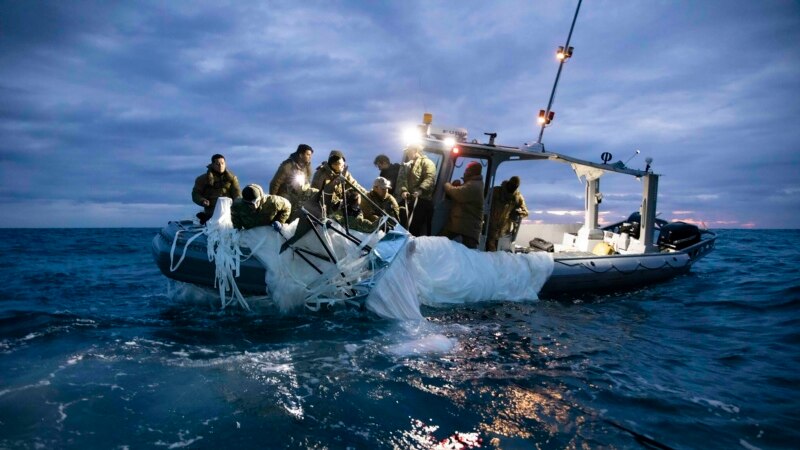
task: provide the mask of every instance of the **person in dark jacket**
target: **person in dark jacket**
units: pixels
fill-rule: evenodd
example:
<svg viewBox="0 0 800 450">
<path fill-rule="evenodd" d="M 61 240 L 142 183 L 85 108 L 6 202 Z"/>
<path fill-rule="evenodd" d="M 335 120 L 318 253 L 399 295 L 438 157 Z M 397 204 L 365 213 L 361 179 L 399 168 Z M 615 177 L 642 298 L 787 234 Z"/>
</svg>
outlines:
<svg viewBox="0 0 800 450">
<path fill-rule="evenodd" d="M 292 184 L 303 186 L 311 181 L 311 162 L 313 150 L 309 145 L 304 144 L 300 144 L 295 152 L 291 154 L 289 158 L 281 163 L 270 183 L 269 190 L 269 195 L 280 195 L 288 198 L 287 193 L 290 189 Z"/>
<path fill-rule="evenodd" d="M 281 196 L 273 195 L 265 195 L 260 185 L 256 184 L 249 184 L 242 190 L 242 197 L 234 201 L 231 207 L 231 217 L 234 228 L 248 229 L 260 226 L 272 225 L 275 230 L 279 231 L 291 214 L 291 207 L 290 202 Z"/>
<path fill-rule="evenodd" d="M 483 166 L 478 162 L 470 162 L 465 170 L 463 178 L 463 184 L 457 180 L 453 183 L 445 183 L 444 187 L 446 195 L 452 202 L 449 218 L 444 230 L 444 235 L 453 240 L 460 239 L 465 246 L 472 249 L 478 248 L 483 221 L 483 180 L 481 172 Z"/>
<path fill-rule="evenodd" d="M 396 163 L 391 163 L 389 157 L 383 154 L 379 154 L 374 160 L 374 164 L 380 171 L 379 176 L 384 178 L 389 181 L 391 187 L 389 191 L 389 195 L 396 196 L 396 188 L 399 174 L 402 164 Z"/>
<path fill-rule="evenodd" d="M 212 217 L 218 197 L 229 197 L 234 200 L 240 197 L 241 193 L 237 177 L 227 168 L 224 156 L 220 154 L 216 154 L 211 157 L 211 162 L 207 167 L 207 172 L 201 175 L 196 178 L 192 192 L 192 198 L 193 202 L 204 208 L 203 212 L 196 214 L 202 224 Z"/>
<path fill-rule="evenodd" d="M 486 251 L 496 251 L 499 238 L 513 232 L 514 225 L 529 215 L 525 201 L 518 189 L 520 185 L 520 179 L 516 176 L 512 176 L 509 180 L 503 181 L 500 186 L 497 186 L 492 189 L 492 202 L 486 248 Z"/>
</svg>

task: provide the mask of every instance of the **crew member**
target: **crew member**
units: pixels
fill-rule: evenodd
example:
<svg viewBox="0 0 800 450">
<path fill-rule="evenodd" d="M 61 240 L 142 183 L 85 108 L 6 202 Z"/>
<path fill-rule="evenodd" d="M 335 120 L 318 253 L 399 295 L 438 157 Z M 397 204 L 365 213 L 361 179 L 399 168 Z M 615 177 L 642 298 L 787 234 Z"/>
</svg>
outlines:
<svg viewBox="0 0 800 450">
<path fill-rule="evenodd" d="M 383 154 L 379 154 L 374 160 L 374 164 L 380 171 L 380 176 L 388 180 L 391 186 L 389 190 L 389 195 L 395 196 L 398 177 L 402 164 L 398 163 L 391 163 L 389 157 Z"/>
<path fill-rule="evenodd" d="M 380 219 L 384 213 L 395 220 L 399 220 L 399 205 L 393 196 L 388 194 L 391 189 L 391 185 L 390 181 L 383 177 L 377 177 L 374 181 L 372 190 L 368 194 L 366 200 L 362 202 L 362 211 L 365 218 L 371 221 L 376 221 Z"/>
<path fill-rule="evenodd" d="M 346 192 L 346 202 L 343 203 L 338 210 L 334 211 L 331 218 L 339 223 L 344 227 L 346 222 L 348 229 L 366 233 L 370 233 L 375 230 L 377 223 L 367 219 L 364 215 L 361 208 L 361 196 L 356 190 L 351 190 Z"/>
<path fill-rule="evenodd" d="M 508 234 L 513 234 L 515 226 L 529 214 L 524 198 L 518 189 L 520 185 L 520 178 L 517 176 L 512 176 L 509 180 L 503 181 L 500 186 L 497 186 L 492 189 L 492 204 L 490 214 L 489 225 L 486 248 L 487 251 L 496 251 L 499 238 Z"/>
<path fill-rule="evenodd" d="M 290 202 L 281 196 L 273 195 L 265 195 L 260 185 L 256 184 L 249 184 L 243 189 L 241 198 L 234 201 L 231 207 L 231 219 L 235 228 L 244 229 L 248 229 L 260 226 L 271 225 L 278 232 L 291 214 L 291 206 Z"/>
<path fill-rule="evenodd" d="M 462 183 L 458 180 L 452 183 L 445 183 L 444 187 L 446 195 L 452 202 L 450 213 L 444 232 L 445 236 L 454 240 L 460 240 L 467 248 L 477 249 L 483 221 L 483 180 L 481 172 L 482 168 L 481 163 L 472 161 L 468 164 L 465 170 Z"/>
<path fill-rule="evenodd" d="M 406 150 L 409 160 L 408 165 L 405 169 L 400 171 L 398 183 L 401 198 L 408 209 L 408 230 L 415 236 L 430 235 L 433 212 L 433 196 L 436 167 L 434 163 L 422 153 L 422 145 L 412 144 Z"/>
<path fill-rule="evenodd" d="M 311 178 L 311 162 L 313 151 L 312 147 L 306 144 L 299 144 L 295 152 L 290 155 L 288 159 L 281 163 L 270 183 L 270 195 L 280 195 L 286 197 L 287 190 L 290 190 L 293 183 L 302 186 L 306 183 L 309 183 Z"/>
<path fill-rule="evenodd" d="M 211 157 L 211 162 L 207 167 L 207 172 L 201 175 L 196 178 L 192 192 L 192 201 L 205 209 L 196 215 L 202 224 L 212 217 L 218 197 L 229 197 L 233 199 L 240 197 L 241 193 L 237 177 L 227 168 L 225 157 L 220 154 L 216 154 Z"/>
<path fill-rule="evenodd" d="M 322 163 L 316 170 L 311 183 L 311 187 L 320 191 L 323 198 L 322 203 L 328 212 L 338 209 L 344 198 L 344 193 L 350 189 L 354 189 L 365 196 L 368 192 L 352 177 L 347 168 L 344 154 L 338 150 L 332 150 L 327 161 Z"/>
</svg>

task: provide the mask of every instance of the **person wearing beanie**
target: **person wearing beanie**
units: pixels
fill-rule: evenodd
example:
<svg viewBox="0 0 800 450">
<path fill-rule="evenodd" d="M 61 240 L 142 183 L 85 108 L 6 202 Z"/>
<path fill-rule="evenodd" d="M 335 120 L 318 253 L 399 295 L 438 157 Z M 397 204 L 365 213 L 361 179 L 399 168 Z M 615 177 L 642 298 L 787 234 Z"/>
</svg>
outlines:
<svg viewBox="0 0 800 450">
<path fill-rule="evenodd" d="M 316 189 L 322 193 L 322 199 L 321 201 L 328 211 L 333 211 L 337 209 L 342 202 L 346 191 L 354 189 L 364 196 L 367 192 L 352 176 L 347 169 L 345 162 L 345 155 L 339 150 L 331 150 L 327 161 L 322 163 L 316 170 L 312 179 L 311 188 Z"/>
<path fill-rule="evenodd" d="M 257 184 L 249 184 L 243 189 L 241 198 L 235 200 L 231 207 L 231 217 L 234 227 L 238 229 L 248 229 L 260 226 L 272 225 L 276 230 L 280 230 L 282 224 L 285 224 L 291 213 L 291 203 L 286 199 L 277 195 L 265 195 L 261 186 Z"/>
<path fill-rule="evenodd" d="M 409 160 L 406 166 L 399 172 L 397 186 L 399 190 L 399 199 L 404 201 L 409 220 L 407 227 L 410 233 L 415 236 L 430 235 L 433 215 L 433 194 L 435 185 L 436 167 L 434 163 L 422 153 L 422 146 L 413 143 L 406 148 L 406 154 Z"/>
<path fill-rule="evenodd" d="M 493 187 L 491 195 L 491 206 L 486 248 L 487 251 L 496 251 L 498 244 L 500 238 L 509 234 L 514 234 L 514 229 L 520 221 L 529 215 L 528 211 L 524 198 L 518 189 L 520 185 L 520 178 L 516 176 L 512 176 L 509 180 L 503 181 L 500 186 Z"/>
<path fill-rule="evenodd" d="M 196 178 L 192 192 L 192 201 L 205 209 L 196 215 L 202 224 L 212 217 L 218 197 L 229 197 L 235 200 L 241 195 L 238 179 L 231 171 L 227 169 L 225 157 L 220 154 L 216 154 L 211 157 L 211 162 L 207 167 L 207 172 L 201 175 Z"/>
<path fill-rule="evenodd" d="M 384 213 L 396 220 L 399 220 L 399 206 L 395 198 L 389 194 L 391 187 L 390 181 L 383 177 L 378 177 L 374 180 L 372 190 L 368 193 L 366 201 L 362 202 L 362 209 L 365 219 L 372 221 L 378 221 L 384 214 Z"/>
<path fill-rule="evenodd" d="M 314 150 L 308 144 L 300 144 L 295 152 L 290 155 L 288 159 L 281 163 L 270 183 L 269 188 L 270 195 L 280 195 L 289 198 L 293 186 L 303 186 L 310 182 L 311 178 L 311 161 Z"/>
<path fill-rule="evenodd" d="M 447 223 L 444 230 L 444 235 L 453 240 L 460 240 L 462 244 L 471 249 L 477 250 L 483 222 L 483 188 L 482 167 L 481 163 L 473 161 L 468 164 L 465 170 L 462 183 L 445 183 L 444 187 L 446 196 L 452 202 Z"/>
</svg>

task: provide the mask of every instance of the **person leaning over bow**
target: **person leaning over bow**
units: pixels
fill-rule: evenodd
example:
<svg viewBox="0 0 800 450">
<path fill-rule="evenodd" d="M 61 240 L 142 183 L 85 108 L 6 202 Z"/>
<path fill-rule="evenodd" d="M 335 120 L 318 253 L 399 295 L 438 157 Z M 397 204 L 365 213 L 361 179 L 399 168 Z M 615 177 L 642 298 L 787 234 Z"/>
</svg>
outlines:
<svg viewBox="0 0 800 450">
<path fill-rule="evenodd" d="M 303 144 L 299 144 L 295 152 L 290 155 L 288 159 L 281 163 L 270 183 L 269 190 L 269 195 L 280 195 L 286 197 L 285 195 L 293 183 L 297 183 L 301 186 L 311 181 L 311 162 L 313 150 L 309 145 Z"/>
<path fill-rule="evenodd" d="M 278 232 L 291 214 L 291 207 L 290 202 L 281 196 L 273 195 L 265 195 L 262 188 L 257 184 L 249 184 L 242 190 L 242 197 L 234 201 L 231 207 L 231 217 L 234 227 L 238 229 L 248 229 L 260 226 L 271 225 Z"/>
<path fill-rule="evenodd" d="M 449 217 L 444 232 L 445 236 L 451 239 L 461 238 L 461 242 L 468 248 L 474 249 L 478 248 L 483 219 L 483 179 L 481 174 L 482 166 L 477 162 L 470 162 L 466 167 L 463 178 L 464 182 L 462 185 L 457 179 L 454 183 L 445 183 L 444 187 L 446 196 L 452 200 L 452 204 Z"/>
<path fill-rule="evenodd" d="M 361 208 L 365 218 L 371 221 L 377 221 L 382 217 L 384 212 L 390 217 L 399 220 L 399 205 L 393 196 L 389 195 L 391 184 L 385 177 L 377 177 L 374 181 L 372 190 L 367 195 L 367 200 L 362 202 Z"/>
<path fill-rule="evenodd" d="M 241 196 L 241 193 L 237 177 L 231 171 L 227 169 L 225 157 L 220 154 L 216 154 L 211 157 L 211 162 L 207 167 L 207 172 L 201 175 L 196 178 L 192 192 L 192 198 L 193 202 L 205 208 L 203 212 L 196 214 L 202 224 L 212 217 L 218 197 L 229 197 L 235 199 Z"/>
<path fill-rule="evenodd" d="M 524 198 L 518 189 L 520 185 L 520 178 L 516 176 L 512 176 L 509 180 L 501 182 L 501 186 L 497 186 L 492 189 L 492 205 L 490 215 L 486 251 L 496 251 L 499 238 L 512 232 L 514 223 L 528 216 L 529 214 Z"/>
<path fill-rule="evenodd" d="M 367 192 L 352 176 L 348 171 L 344 154 L 338 150 L 332 150 L 327 161 L 322 163 L 316 170 L 311 183 L 311 187 L 322 192 L 324 199 L 323 203 L 329 212 L 338 209 L 344 198 L 344 193 L 348 190 L 354 188 L 364 196 Z"/>
<path fill-rule="evenodd" d="M 419 144 L 412 144 L 406 150 L 409 161 L 406 167 L 400 170 L 398 185 L 400 196 L 408 205 L 408 215 L 410 219 L 408 226 L 410 233 L 416 236 L 430 235 L 433 212 L 433 195 L 436 167 L 434 163 L 421 152 L 422 148 Z"/>
<path fill-rule="evenodd" d="M 397 195 L 396 191 L 398 177 L 402 164 L 398 163 L 391 163 L 389 157 L 383 154 L 379 154 L 374 160 L 374 164 L 380 171 L 379 175 L 389 181 L 391 187 L 389 190 L 389 194 L 393 196 Z"/>
</svg>

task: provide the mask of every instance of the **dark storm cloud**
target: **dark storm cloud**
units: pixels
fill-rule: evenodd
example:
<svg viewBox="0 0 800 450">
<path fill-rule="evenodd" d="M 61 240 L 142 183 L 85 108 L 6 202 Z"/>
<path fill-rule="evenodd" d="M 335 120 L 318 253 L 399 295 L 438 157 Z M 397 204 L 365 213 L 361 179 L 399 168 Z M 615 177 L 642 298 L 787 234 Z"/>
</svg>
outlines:
<svg viewBox="0 0 800 450">
<path fill-rule="evenodd" d="M 555 46 L 562 45 L 575 7 L 568 2 L 505 2 L 481 4 L 414 2 L 261 3 L 239 2 L 80 2 L 0 2 L 0 203 L 21 213 L 0 220 L 0 226 L 158 226 L 169 219 L 191 216 L 195 208 L 189 201 L 190 186 L 213 153 L 223 153 L 242 182 L 268 183 L 276 167 L 301 141 L 313 145 L 317 164 L 334 148 L 344 149 L 353 174 L 365 185 L 376 175 L 372 160 L 378 152 L 400 158 L 400 128 L 418 121 L 423 111 L 433 111 L 436 122 L 466 127 L 478 140 L 488 131 L 499 132 L 498 142 L 510 145 L 533 142 L 538 134 L 532 119 L 546 105 L 556 70 L 552 56 Z M 555 104 L 556 122 L 545 133 L 546 148 L 593 160 L 607 150 L 618 160 L 627 160 L 638 147 L 642 152 L 630 165 L 642 168 L 646 155 L 655 158 L 654 169 L 662 174 L 660 208 L 665 216 L 707 220 L 710 226 L 797 226 L 800 192 L 794 169 L 800 163 L 797 95 L 800 90 L 800 6 L 792 2 L 629 2 L 585 1 L 573 37 L 575 56 L 565 66 Z M 566 169 L 534 179 L 520 172 L 531 210 L 560 212 L 582 208 L 582 187 Z M 637 206 L 640 184 L 604 179 L 608 216 L 625 216 Z M 37 209 L 24 206 L 36 199 Z"/>
</svg>

